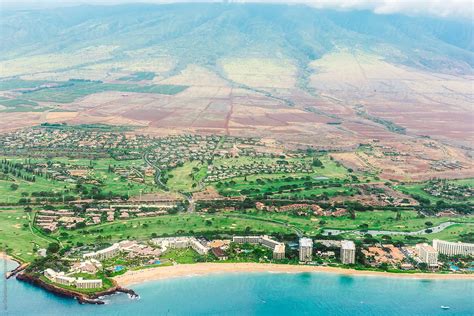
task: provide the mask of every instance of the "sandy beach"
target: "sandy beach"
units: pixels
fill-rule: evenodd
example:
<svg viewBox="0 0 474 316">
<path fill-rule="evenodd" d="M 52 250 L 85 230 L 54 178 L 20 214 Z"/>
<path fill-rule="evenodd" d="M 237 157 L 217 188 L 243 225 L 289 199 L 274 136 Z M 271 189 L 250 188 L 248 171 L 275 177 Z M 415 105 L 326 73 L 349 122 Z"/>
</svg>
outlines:
<svg viewBox="0 0 474 316">
<path fill-rule="evenodd" d="M 394 273 L 370 271 L 365 271 L 331 267 L 295 265 L 273 264 L 245 263 L 199 263 L 197 264 L 182 264 L 173 266 L 159 267 L 135 271 L 129 271 L 124 274 L 113 278 L 122 286 L 128 286 L 149 281 L 179 277 L 195 276 L 222 273 L 254 273 L 258 272 L 281 273 L 299 273 L 306 272 L 335 273 L 343 275 L 380 276 L 385 277 L 406 278 L 421 279 L 470 279 L 474 280 L 474 274 L 446 274 L 424 273 Z"/>
<path fill-rule="evenodd" d="M 15 262 L 19 265 L 23 263 L 23 262 L 16 258 L 7 254 L 8 253 L 2 252 L 0 250 L 0 258 L 4 260 L 14 261 Z"/>
</svg>

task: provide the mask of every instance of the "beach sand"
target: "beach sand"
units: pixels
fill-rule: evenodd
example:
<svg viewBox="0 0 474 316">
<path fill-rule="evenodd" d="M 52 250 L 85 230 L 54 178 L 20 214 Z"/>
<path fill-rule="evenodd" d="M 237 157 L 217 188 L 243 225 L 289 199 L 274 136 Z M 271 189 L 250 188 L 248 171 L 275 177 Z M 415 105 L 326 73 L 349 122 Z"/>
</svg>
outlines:
<svg viewBox="0 0 474 316">
<path fill-rule="evenodd" d="M 135 271 L 128 271 L 122 275 L 114 277 L 120 286 L 128 286 L 149 281 L 179 277 L 193 276 L 224 273 L 252 273 L 259 272 L 282 273 L 295 273 L 312 272 L 335 273 L 343 275 L 380 276 L 385 277 L 407 278 L 420 279 L 472 279 L 474 282 L 474 274 L 447 274 L 425 273 L 395 273 L 357 270 L 341 268 L 316 266 L 298 265 L 274 264 L 246 263 L 198 263 L 196 264 L 181 264 L 173 266 L 151 268 Z"/>
</svg>

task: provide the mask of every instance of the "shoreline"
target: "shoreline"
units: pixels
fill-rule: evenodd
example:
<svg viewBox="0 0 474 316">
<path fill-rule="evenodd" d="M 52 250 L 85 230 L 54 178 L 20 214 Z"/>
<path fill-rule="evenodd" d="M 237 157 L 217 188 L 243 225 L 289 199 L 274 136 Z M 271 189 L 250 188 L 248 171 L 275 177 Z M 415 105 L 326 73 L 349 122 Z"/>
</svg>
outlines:
<svg viewBox="0 0 474 316">
<path fill-rule="evenodd" d="M 11 255 L 10 255 L 3 251 L 0 251 L 0 258 L 6 260 L 14 261 L 15 262 L 19 265 L 23 264 L 25 262 L 23 262 L 19 259 L 16 258 Z"/>
<path fill-rule="evenodd" d="M 474 274 L 447 274 L 425 273 L 397 273 L 350 269 L 334 267 L 300 265 L 247 263 L 198 263 L 194 264 L 181 264 L 173 266 L 157 267 L 134 271 L 128 271 L 124 274 L 112 278 L 121 286 L 127 286 L 139 284 L 147 282 L 173 278 L 210 275 L 212 274 L 243 273 L 305 273 L 309 272 L 320 273 L 329 273 L 350 276 L 362 276 L 385 277 L 399 278 L 420 279 L 438 279 L 451 280 L 455 279 L 462 280 L 474 280 Z"/>
</svg>

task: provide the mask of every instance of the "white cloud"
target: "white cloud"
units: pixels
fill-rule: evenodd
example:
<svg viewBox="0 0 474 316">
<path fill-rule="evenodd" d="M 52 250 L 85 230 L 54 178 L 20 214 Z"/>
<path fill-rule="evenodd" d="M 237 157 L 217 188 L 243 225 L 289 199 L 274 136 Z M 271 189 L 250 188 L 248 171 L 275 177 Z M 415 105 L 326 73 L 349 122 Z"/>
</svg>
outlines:
<svg viewBox="0 0 474 316">
<path fill-rule="evenodd" d="M 460 17 L 474 19 L 474 0 L 286 0 L 262 0 L 257 2 L 299 3 L 307 4 L 318 8 L 353 9 L 366 9 L 378 14 L 391 14 L 398 13 L 410 15 L 429 15 L 443 17 Z M 254 2 L 245 0 L 234 0 L 234 2 Z"/>
<path fill-rule="evenodd" d="M 350 10 L 353 9 L 365 9 L 370 10 L 378 14 L 387 14 L 398 13 L 410 15 L 429 15 L 443 17 L 458 17 L 474 19 L 474 0 L 229 0 L 229 2 L 248 3 L 256 2 L 265 3 L 276 3 L 305 4 L 320 8 L 329 8 Z M 26 9 L 30 7 L 59 6 L 68 6 L 78 4 L 112 4 L 135 3 L 162 3 L 185 2 L 224 2 L 221 0 L 124 0 L 15 0 L 0 0 L 3 5 L 19 7 Z"/>
</svg>

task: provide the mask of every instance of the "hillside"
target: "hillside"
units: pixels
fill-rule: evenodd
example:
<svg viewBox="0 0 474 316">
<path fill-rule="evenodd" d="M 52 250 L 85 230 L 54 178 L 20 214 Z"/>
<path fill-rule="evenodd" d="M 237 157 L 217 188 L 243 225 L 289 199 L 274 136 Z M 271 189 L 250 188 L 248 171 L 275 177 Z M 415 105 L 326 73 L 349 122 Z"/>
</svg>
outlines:
<svg viewBox="0 0 474 316">
<path fill-rule="evenodd" d="M 98 7 L 88 6 L 28 11 L 3 11 L 0 22 L 3 40 L 0 49 L 1 82 L 0 91 L 1 130 L 10 130 L 46 122 L 97 123 L 135 126 L 148 133 L 169 134 L 186 132 L 271 137 L 296 145 L 310 145 L 324 149 L 351 150 L 363 143 L 378 141 L 401 152 L 415 153 L 428 164 L 426 148 L 437 148 L 431 159 L 460 161 L 470 168 L 469 151 L 474 140 L 472 103 L 474 99 L 472 85 L 474 61 L 473 21 L 456 21 L 445 19 L 399 15 L 380 15 L 365 11 L 341 11 L 321 10 L 300 5 L 228 4 L 171 4 L 167 5 L 130 5 Z M 360 157 L 349 157 L 349 162 L 361 167 Z M 418 171 L 414 170 L 404 170 L 408 174 Z"/>
<path fill-rule="evenodd" d="M 192 63 L 211 65 L 226 57 L 245 57 L 251 56 L 285 58 L 302 67 L 336 49 L 359 50 L 384 57 L 389 60 L 422 68 L 469 74 L 474 63 L 472 24 L 468 22 L 458 22 L 428 18 L 415 18 L 399 15 L 378 15 L 365 11 L 354 11 L 342 12 L 312 9 L 302 6 L 249 4 L 243 5 L 206 4 L 176 4 L 159 6 L 141 5 L 108 6 L 100 8 L 87 6 L 40 11 L 3 12 L 1 25 L 3 41 L 1 46 L 2 60 L 28 55 L 71 53 L 84 49 L 105 45 L 110 48 L 109 57 L 120 59 L 131 57 L 129 52 L 144 50 L 151 56 L 176 56 L 181 65 Z"/>
</svg>

